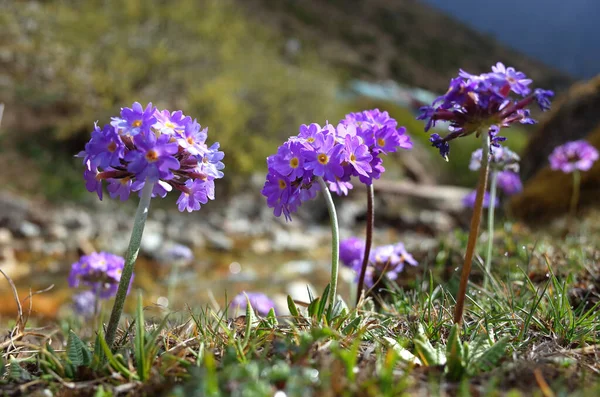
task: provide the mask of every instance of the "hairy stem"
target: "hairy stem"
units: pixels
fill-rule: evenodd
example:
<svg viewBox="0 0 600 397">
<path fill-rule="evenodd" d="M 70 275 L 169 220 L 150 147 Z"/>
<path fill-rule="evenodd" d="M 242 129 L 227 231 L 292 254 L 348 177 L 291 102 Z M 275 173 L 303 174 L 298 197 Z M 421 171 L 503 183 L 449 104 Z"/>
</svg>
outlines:
<svg viewBox="0 0 600 397">
<path fill-rule="evenodd" d="M 331 194 L 327 185 L 322 177 L 316 177 L 319 183 L 326 202 L 330 218 L 330 222 L 332 231 L 332 253 L 331 276 L 329 295 L 329 308 L 332 309 L 336 301 L 337 293 L 337 283 L 339 268 L 339 229 L 335 207 Z"/>
<path fill-rule="evenodd" d="M 571 198 L 570 206 L 569 219 L 569 229 L 573 228 L 575 217 L 576 217 L 577 207 L 579 201 L 581 180 L 581 174 L 579 170 L 575 169 L 573 173 L 573 190 Z"/>
<path fill-rule="evenodd" d="M 121 276 L 114 304 L 107 328 L 106 337 L 107 344 L 112 350 L 119 322 L 127 295 L 134 267 L 138 254 L 145 224 L 148 214 L 153 187 L 154 183 L 146 182 L 144 186 L 136 212 L 132 231 L 126 256 L 125 263 Z"/>
<path fill-rule="evenodd" d="M 356 300 L 356 304 L 357 306 L 362 296 L 366 271 L 369 260 L 370 253 L 372 242 L 372 238 L 374 223 L 374 189 L 373 184 L 367 186 L 367 220 L 365 244 L 363 259 L 357 287 Z"/>
<path fill-rule="evenodd" d="M 485 290 L 488 284 L 491 270 L 491 264 L 493 244 L 494 230 L 494 217 L 496 201 L 497 189 L 497 171 L 493 170 L 490 173 L 490 200 L 488 210 L 488 240 L 485 267 L 484 283 L 483 285 Z"/>
<path fill-rule="evenodd" d="M 483 205 L 483 201 L 486 189 L 489 166 L 489 162 L 490 142 L 488 132 L 482 133 L 482 158 L 477 187 L 476 196 L 471 222 L 470 230 L 460 283 L 454 315 L 454 323 L 460 324 L 462 321 L 465 300 L 470 272 L 478 235 Z"/>
</svg>

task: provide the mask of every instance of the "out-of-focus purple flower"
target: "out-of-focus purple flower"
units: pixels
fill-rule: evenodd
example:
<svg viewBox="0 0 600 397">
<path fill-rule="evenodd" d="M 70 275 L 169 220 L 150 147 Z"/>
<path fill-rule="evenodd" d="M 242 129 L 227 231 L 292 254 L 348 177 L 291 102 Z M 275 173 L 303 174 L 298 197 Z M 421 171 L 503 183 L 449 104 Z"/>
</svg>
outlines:
<svg viewBox="0 0 600 397">
<path fill-rule="evenodd" d="M 244 314 L 247 307 L 247 299 L 249 300 L 252 307 L 260 316 L 266 316 L 273 307 L 274 310 L 275 306 L 273 301 L 269 298 L 265 294 L 256 292 L 242 292 L 233 298 L 230 304 L 230 309 L 234 311 L 235 315 L 240 314 Z"/>
<path fill-rule="evenodd" d="M 519 165 L 520 157 L 514 152 L 508 148 L 503 146 L 491 147 L 491 153 L 489 156 L 490 168 L 497 171 L 508 171 L 519 172 Z M 472 154 L 469 169 L 475 171 L 481 167 L 482 153 L 482 149 L 477 149 Z"/>
<path fill-rule="evenodd" d="M 177 204 L 181 211 L 194 211 L 200 209 L 200 205 L 214 199 L 214 180 L 223 177 L 223 163 L 224 153 L 220 151 L 218 142 L 209 147 L 206 145 L 207 129 L 202 129 L 198 122 L 178 111 L 172 113 L 167 110 L 160 111 L 150 104 L 145 109 L 137 102 L 130 108 L 122 108 L 120 117 L 113 117 L 111 123 L 100 129 L 96 124 L 91 139 L 77 156 L 82 158 L 85 166 L 84 176 L 87 190 L 96 193 L 101 200 L 103 181 L 108 182 L 108 188 L 111 198 L 118 198 L 123 201 L 127 199 L 133 191 L 140 193 L 146 182 L 153 183 L 152 197 L 164 197 L 174 189 L 182 192 Z"/>
<path fill-rule="evenodd" d="M 502 171 L 497 174 L 497 184 L 500 189 L 508 196 L 516 194 L 523 190 L 523 186 L 520 178 L 518 174 L 512 171 Z"/>
<path fill-rule="evenodd" d="M 462 200 L 464 206 L 469 208 L 473 208 L 475 203 L 476 196 L 476 192 L 475 190 L 465 196 Z M 490 196 L 488 192 L 485 192 L 483 202 L 483 208 L 488 208 L 490 203 Z M 499 207 L 499 202 L 498 198 L 496 198 L 495 203 L 495 207 Z"/>
<path fill-rule="evenodd" d="M 560 170 L 565 173 L 570 173 L 576 170 L 583 171 L 588 171 L 592 166 L 594 162 L 598 160 L 599 154 L 597 149 L 584 140 L 578 140 L 569 142 L 555 148 L 549 157 L 550 166 L 554 170 Z"/>
<path fill-rule="evenodd" d="M 79 261 L 72 264 L 71 271 L 68 278 L 69 286 L 73 288 L 77 288 L 82 284 L 91 288 L 91 291 L 101 299 L 108 299 L 116 294 L 124 265 L 124 258 L 116 255 L 104 252 L 100 252 L 82 256 Z M 131 281 L 133 281 L 133 274 Z"/>
<path fill-rule="evenodd" d="M 188 263 L 194 260 L 194 256 L 192 250 L 188 247 L 184 245 L 180 244 L 173 244 L 164 251 L 163 256 L 163 260 L 167 262 L 177 262 Z"/>
<path fill-rule="evenodd" d="M 341 241 L 339 255 L 340 253 L 340 259 L 344 265 L 353 269 L 357 271 L 360 271 L 364 254 L 365 244 L 364 240 L 360 239 L 356 237 L 351 237 Z"/>
<path fill-rule="evenodd" d="M 403 243 L 400 242 L 395 244 L 380 246 L 372 250 L 369 259 L 370 265 L 373 269 L 372 271 L 368 272 L 365 278 L 365 283 L 368 287 L 372 287 L 377 282 L 379 277 L 383 275 L 390 280 L 396 280 L 406 264 L 417 267 L 418 263 L 411 254 L 407 252 Z"/>
<path fill-rule="evenodd" d="M 397 127 L 397 122 L 386 112 L 372 110 L 349 114 L 335 126 L 327 123 L 323 128 L 318 124 L 302 125 L 297 136 L 291 137 L 278 149 L 277 153 L 267 158 L 268 173 L 262 193 L 267 199 L 267 205 L 272 208 L 276 216 L 284 215 L 287 220 L 291 220 L 291 214 L 305 201 L 312 199 L 319 187 L 315 177 L 322 177 L 328 184 L 330 190 L 339 195 L 347 195 L 352 186 L 351 177 L 359 177 L 360 182 L 369 185 L 385 171 L 380 155 L 395 152 L 398 148 L 409 149 L 413 147 L 404 127 Z"/>
<path fill-rule="evenodd" d="M 473 75 L 460 69 L 459 77 L 452 79 L 447 93 L 434 100 L 431 106 L 422 107 L 418 119 L 427 121 L 425 132 L 435 125 L 437 121 L 448 121 L 450 133 L 445 138 L 436 133 L 431 135 L 430 142 L 446 160 L 450 150 L 449 142 L 454 139 L 475 133 L 478 138 L 483 133 L 489 134 L 493 146 L 506 139 L 498 135 L 500 128 L 507 127 L 514 123 L 531 124 L 536 122 L 531 117 L 527 108 L 533 101 L 537 101 L 542 110 L 548 110 L 553 92 L 537 89 L 531 95 L 531 89 L 527 86 L 532 82 L 524 74 L 511 67 L 505 67 L 501 62 L 492 67 L 492 72 L 479 75 Z M 510 96 L 511 92 L 521 97 L 514 98 Z"/>
<path fill-rule="evenodd" d="M 73 308 L 74 312 L 81 316 L 85 318 L 89 318 L 93 316 L 95 312 L 95 307 L 97 303 L 95 294 L 91 291 L 87 290 L 74 294 L 72 298 L 73 300 Z"/>
</svg>

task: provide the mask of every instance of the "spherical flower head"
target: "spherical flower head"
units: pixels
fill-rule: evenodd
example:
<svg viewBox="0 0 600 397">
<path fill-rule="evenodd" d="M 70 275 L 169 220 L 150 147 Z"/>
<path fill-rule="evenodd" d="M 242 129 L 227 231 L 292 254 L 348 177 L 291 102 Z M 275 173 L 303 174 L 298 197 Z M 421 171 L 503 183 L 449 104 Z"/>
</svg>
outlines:
<svg viewBox="0 0 600 397">
<path fill-rule="evenodd" d="M 275 304 L 269 297 L 262 293 L 254 292 L 242 292 L 234 297 L 230 304 L 230 309 L 234 311 L 235 315 L 240 314 L 244 314 L 247 307 L 248 299 L 252 307 L 258 315 L 263 316 L 267 316 L 270 310 L 275 308 Z"/>
<path fill-rule="evenodd" d="M 449 142 L 457 138 L 474 134 L 478 137 L 484 133 L 488 134 L 493 146 L 506 139 L 498 135 L 500 128 L 506 128 L 514 123 L 529 124 L 535 123 L 527 107 L 535 100 L 543 110 L 549 110 L 550 98 L 553 92 L 537 89 L 531 95 L 531 89 L 527 86 L 532 82 L 524 74 L 511 67 L 505 67 L 501 62 L 492 67 L 492 72 L 479 75 L 474 75 L 461 70 L 458 77 L 451 80 L 448 92 L 434 101 L 431 106 L 421 108 L 421 114 L 416 118 L 427 121 L 424 131 L 428 131 L 438 121 L 448 121 L 450 133 L 443 137 L 436 133 L 431 135 L 430 140 L 432 146 L 437 148 L 442 156 L 447 159 L 450 149 Z"/>
<path fill-rule="evenodd" d="M 297 190 L 292 188 L 291 181 L 286 177 L 273 170 L 267 174 L 267 178 L 264 186 L 261 192 L 267 199 L 267 206 L 274 209 L 274 215 L 278 217 L 283 213 L 285 216 L 286 220 L 291 220 L 292 207 L 291 206 L 297 198 L 293 193 Z"/>
<path fill-rule="evenodd" d="M 192 211 L 200 209 L 200 204 L 204 204 L 205 199 L 214 200 L 214 180 L 222 178 L 224 166 L 223 161 L 224 155 L 217 142 L 208 147 L 206 143 L 207 135 L 207 128 L 202 129 L 199 123 L 179 111 L 171 112 L 167 110 L 159 111 L 150 104 L 145 109 L 137 102 L 130 108 L 123 108 L 120 117 L 112 118 L 112 122 L 101 129 L 96 125 L 90 140 L 76 157 L 82 157 L 85 167 L 84 176 L 87 190 L 96 193 L 102 200 L 103 182 L 107 181 L 107 188 L 111 198 L 118 198 L 123 201 L 127 200 L 133 191 L 141 195 L 143 186 L 147 183 L 152 183 L 151 197 L 164 197 L 175 189 L 182 193 L 178 205 L 181 211 Z"/>
<path fill-rule="evenodd" d="M 145 109 L 144 109 L 140 103 L 135 102 L 131 108 L 121 108 L 121 117 L 115 118 L 112 119 L 111 125 L 116 128 L 121 135 L 135 136 L 141 133 L 149 133 L 151 128 L 156 122 L 156 116 L 155 118 L 156 109 L 150 102 Z"/>
<path fill-rule="evenodd" d="M 569 142 L 555 148 L 549 157 L 550 166 L 554 170 L 559 170 L 565 173 L 571 173 L 576 170 L 583 171 L 588 171 L 599 158 L 599 154 L 597 149 L 584 140 L 578 140 Z"/>
<path fill-rule="evenodd" d="M 360 271 L 364 254 L 365 244 L 364 240 L 360 239 L 356 237 L 351 237 L 341 241 L 339 251 L 340 259 L 344 265 L 358 271 Z"/>
<path fill-rule="evenodd" d="M 184 245 L 180 244 L 173 244 L 164 250 L 163 255 L 163 260 L 167 262 L 188 263 L 194 260 L 194 256 L 192 250 L 188 247 Z"/>
<path fill-rule="evenodd" d="M 96 295 L 91 291 L 87 290 L 73 295 L 72 300 L 72 306 L 75 313 L 87 319 L 92 318 L 95 312 L 96 300 Z"/>
<path fill-rule="evenodd" d="M 523 190 L 523 186 L 520 178 L 518 174 L 512 171 L 502 171 L 497 174 L 497 184 L 500 189 L 508 196 L 513 195 L 519 193 Z"/>
<path fill-rule="evenodd" d="M 370 266 L 374 269 L 367 274 L 371 274 L 371 277 L 365 279 L 367 286 L 371 287 L 382 274 L 389 280 L 396 280 L 406 264 L 417 267 L 418 263 L 411 254 L 407 252 L 403 243 L 400 242 L 396 244 L 385 245 L 376 247 L 371 253 L 369 258 Z"/>
<path fill-rule="evenodd" d="M 476 192 L 475 190 L 463 197 L 462 202 L 465 207 L 469 208 L 473 208 L 475 203 L 476 197 Z M 488 192 L 485 192 L 483 202 L 483 208 L 488 208 L 490 203 L 490 196 Z M 499 207 L 499 202 L 498 198 L 496 198 L 495 203 L 495 207 Z"/>
<path fill-rule="evenodd" d="M 370 152 L 368 147 L 363 142 L 361 138 L 357 136 L 346 135 L 345 140 L 343 156 L 343 160 L 350 164 L 358 174 L 368 178 L 372 170 L 370 163 L 373 157 Z"/>
<path fill-rule="evenodd" d="M 71 271 L 68 280 L 70 287 L 74 288 L 78 287 L 82 284 L 91 288 L 91 291 L 101 299 L 108 299 L 116 294 L 124 265 L 124 258 L 119 256 L 104 252 L 100 252 L 82 256 L 79 261 L 72 264 Z M 131 280 L 133 281 L 133 275 Z"/>
</svg>

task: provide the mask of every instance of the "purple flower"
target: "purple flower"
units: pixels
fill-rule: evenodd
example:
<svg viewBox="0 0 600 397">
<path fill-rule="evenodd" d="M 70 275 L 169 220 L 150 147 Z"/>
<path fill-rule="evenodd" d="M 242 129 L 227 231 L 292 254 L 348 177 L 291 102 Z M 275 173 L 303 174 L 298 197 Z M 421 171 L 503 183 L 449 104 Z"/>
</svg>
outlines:
<svg viewBox="0 0 600 397">
<path fill-rule="evenodd" d="M 237 313 L 241 312 L 244 313 L 247 307 L 248 299 L 252 307 L 258 315 L 263 316 L 268 315 L 269 311 L 275 308 L 275 303 L 264 294 L 255 292 L 242 292 L 234 297 L 230 304 L 230 309 Z"/>
<path fill-rule="evenodd" d="M 584 140 L 568 142 L 555 148 L 549 157 L 550 165 L 553 170 L 560 170 L 565 173 L 570 173 L 576 170 L 583 171 L 588 171 L 592 166 L 595 161 L 600 157 L 597 149 Z"/>
<path fill-rule="evenodd" d="M 82 256 L 79 261 L 72 264 L 71 271 L 68 278 L 69 286 L 73 288 L 77 288 L 82 284 L 91 288 L 91 291 L 101 299 L 108 299 L 116 294 L 124 265 L 124 258 L 119 256 L 104 252 L 100 252 Z M 133 274 L 131 279 L 133 282 Z"/>
<path fill-rule="evenodd" d="M 116 128 L 121 135 L 135 136 L 141 133 L 149 133 L 151 128 L 156 122 L 155 112 L 157 112 L 156 108 L 150 102 L 144 110 L 140 103 L 135 102 L 131 108 L 121 108 L 121 118 L 112 118 L 111 125 Z"/>
<path fill-rule="evenodd" d="M 340 244 L 339 251 L 340 259 L 344 265 L 353 269 L 359 271 L 362 264 L 365 246 L 365 241 L 356 237 L 351 237 L 341 241 Z"/>
<path fill-rule="evenodd" d="M 178 244 L 174 244 L 168 248 L 164 251 L 163 256 L 164 260 L 168 262 L 183 262 L 185 263 L 193 261 L 194 257 L 192 250 L 188 247 L 184 245 Z"/>
<path fill-rule="evenodd" d="M 345 145 L 344 160 L 350 164 L 358 174 L 367 177 L 372 170 L 370 164 L 373 157 L 370 153 L 369 148 L 364 144 L 360 138 L 356 136 L 346 135 L 345 140 Z"/>
<path fill-rule="evenodd" d="M 84 176 L 87 190 L 97 193 L 102 200 L 103 181 L 107 181 L 110 197 L 125 200 L 134 192 L 140 192 L 147 181 L 153 184 L 152 197 L 164 197 L 175 188 L 182 193 L 177 203 L 181 211 L 191 211 L 200 209 L 200 205 L 214 199 L 214 180 L 222 178 L 224 166 L 223 162 L 224 154 L 219 148 L 219 142 L 207 147 L 207 128 L 202 129 L 198 122 L 178 111 L 172 113 L 167 110 L 159 111 L 149 103 L 145 109 L 137 102 L 130 108 L 122 108 L 120 117 L 112 118 L 112 122 L 101 129 L 96 125 L 89 141 L 77 156 L 82 158 L 85 166 Z"/>
<path fill-rule="evenodd" d="M 400 242 L 396 244 L 380 246 L 371 251 L 369 258 L 370 266 L 374 269 L 366 274 L 369 276 L 365 278 L 365 283 L 368 287 L 372 287 L 377 281 L 383 275 L 390 280 L 396 280 L 399 274 L 403 271 L 405 264 L 417 267 L 418 263 L 411 254 L 407 252 L 403 243 Z"/>
<path fill-rule="evenodd" d="M 511 67 L 505 67 L 502 63 L 498 63 L 492 68 L 492 72 L 479 75 L 473 75 L 461 70 L 458 77 L 451 80 L 448 92 L 433 101 L 432 106 L 421 107 L 418 119 L 427 121 L 424 131 L 428 131 L 438 121 L 448 121 L 450 133 L 445 138 L 436 133 L 431 135 L 430 142 L 446 160 L 450 150 L 449 142 L 454 139 L 475 133 L 478 138 L 481 133 L 487 133 L 490 137 L 493 146 L 506 139 L 497 135 L 502 127 L 508 127 L 514 123 L 531 124 L 536 122 L 531 117 L 527 108 L 535 99 L 543 110 L 548 110 L 553 92 L 537 89 L 530 95 L 531 90 L 528 86 L 531 82 L 524 74 Z M 521 96 L 516 98 L 510 96 L 511 92 Z"/>
<path fill-rule="evenodd" d="M 262 193 L 267 199 L 267 205 L 274 210 L 276 216 L 283 214 L 287 220 L 291 220 L 291 215 L 303 202 L 314 198 L 319 187 L 315 178 L 322 177 L 328 184 L 330 190 L 339 195 L 346 195 L 353 187 L 351 179 L 357 175 L 362 183 L 370 185 L 373 179 L 378 179 L 385 170 L 380 155 L 393 152 L 400 148 L 409 149 L 413 147 L 404 127 L 397 127 L 397 122 L 385 112 L 374 110 L 348 114 L 337 126 L 328 123 L 323 127 L 315 123 L 300 126 L 298 136 L 292 137 L 277 149 L 277 153 L 267 158 L 268 171 Z"/>
<path fill-rule="evenodd" d="M 464 206 L 469 208 L 473 208 L 475 203 L 476 196 L 476 192 L 475 190 L 465 196 L 462 200 Z M 488 208 L 490 203 L 490 196 L 488 192 L 485 192 L 483 202 L 483 208 Z M 499 207 L 499 202 L 498 198 L 496 198 L 495 203 L 495 207 Z"/>
<path fill-rule="evenodd" d="M 508 196 L 516 194 L 523 190 L 523 186 L 519 176 L 516 172 L 510 171 L 502 171 L 497 174 L 497 184 L 500 189 Z"/>
<path fill-rule="evenodd" d="M 325 135 L 320 132 L 315 135 L 314 148 L 303 150 L 305 161 L 305 169 L 313 172 L 314 176 L 319 176 L 329 180 L 335 180 L 336 177 L 341 177 L 344 172 L 341 163 L 341 157 L 343 146 L 336 144 L 335 137 L 330 134 Z"/>
<path fill-rule="evenodd" d="M 73 303 L 72 302 L 74 312 L 81 316 L 85 318 L 90 318 L 94 315 L 95 311 L 96 301 L 96 295 L 91 291 L 87 290 L 73 295 L 72 299 Z"/>
</svg>

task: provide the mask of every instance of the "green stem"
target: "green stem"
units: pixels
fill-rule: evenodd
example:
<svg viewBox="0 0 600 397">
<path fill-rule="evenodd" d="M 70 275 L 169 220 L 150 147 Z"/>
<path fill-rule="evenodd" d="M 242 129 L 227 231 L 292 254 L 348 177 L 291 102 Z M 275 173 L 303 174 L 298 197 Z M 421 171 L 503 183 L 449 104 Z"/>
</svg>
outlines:
<svg viewBox="0 0 600 397">
<path fill-rule="evenodd" d="M 180 264 L 178 260 L 177 260 L 172 263 L 172 266 L 168 283 L 168 290 L 167 294 L 168 306 L 171 310 L 174 306 L 174 289 L 177 282 L 178 277 L 178 273 Z"/>
<path fill-rule="evenodd" d="M 372 236 L 374 224 L 374 189 L 373 184 L 367 186 L 367 221 L 365 245 L 363 259 L 357 287 L 356 302 L 357 306 L 359 302 L 363 292 L 364 281 L 369 260 L 369 258 L 372 242 Z"/>
<path fill-rule="evenodd" d="M 337 295 L 337 283 L 339 267 L 339 229 L 335 207 L 331 194 L 327 185 L 322 177 L 317 177 L 322 192 L 326 202 L 330 218 L 330 222 L 332 231 L 332 253 L 331 276 L 329 295 L 329 308 L 332 310 L 336 301 Z"/>
<path fill-rule="evenodd" d="M 580 193 L 581 177 L 580 171 L 576 169 L 573 173 L 573 190 L 570 205 L 570 215 L 571 221 L 575 219 Z"/>
<path fill-rule="evenodd" d="M 490 198 L 488 210 L 488 237 L 487 252 L 485 264 L 484 289 L 486 289 L 488 284 L 491 270 L 491 264 L 493 244 L 494 230 L 494 217 L 496 201 L 497 189 L 497 171 L 493 169 L 490 173 Z"/>
<path fill-rule="evenodd" d="M 112 350 L 118 325 L 127 295 L 134 267 L 139 251 L 145 223 L 148 215 L 153 187 L 154 183 L 146 182 L 142 191 L 138 207 L 135 215 L 133 227 L 122 273 L 110 319 L 107 327 L 106 340 L 107 344 Z"/>
<path fill-rule="evenodd" d="M 489 157 L 490 147 L 489 134 L 486 132 L 482 132 L 482 158 L 476 194 L 476 197 L 471 220 L 470 231 L 464 261 L 456 303 L 454 317 L 454 323 L 459 325 L 462 321 L 466 292 L 474 253 L 477 240 L 482 212 L 484 198 L 486 189 L 489 166 Z"/>
</svg>

